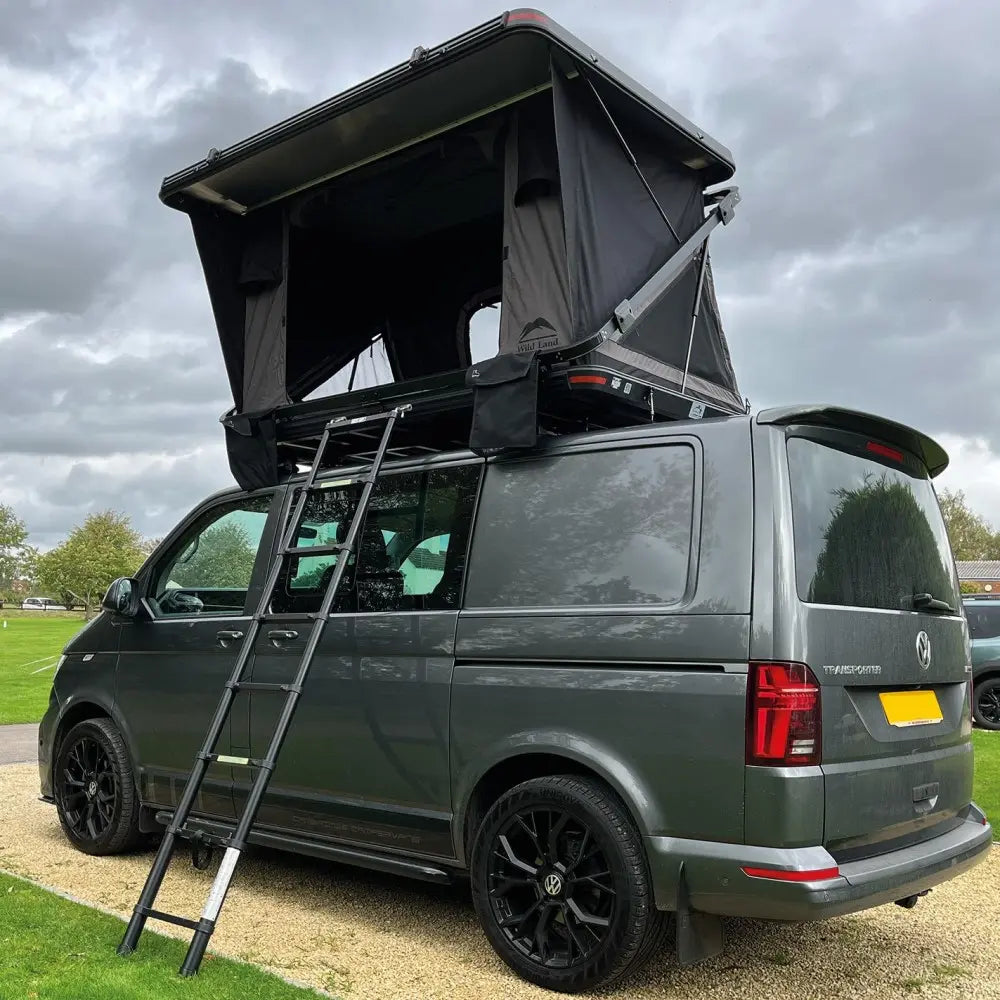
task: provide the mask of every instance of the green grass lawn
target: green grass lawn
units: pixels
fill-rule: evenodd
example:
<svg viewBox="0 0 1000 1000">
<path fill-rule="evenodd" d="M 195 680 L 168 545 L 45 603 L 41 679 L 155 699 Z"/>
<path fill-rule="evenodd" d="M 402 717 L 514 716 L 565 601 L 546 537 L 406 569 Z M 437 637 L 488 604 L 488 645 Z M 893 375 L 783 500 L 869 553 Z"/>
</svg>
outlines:
<svg viewBox="0 0 1000 1000">
<path fill-rule="evenodd" d="M 994 840 L 1000 841 L 1000 732 L 988 732 L 974 729 L 973 736 L 975 751 L 975 767 L 974 798 L 976 802 L 986 813 L 994 829 Z"/>
<path fill-rule="evenodd" d="M 254 967 L 207 955 L 198 977 L 183 979 L 176 974 L 186 950 L 186 943 L 145 932 L 138 951 L 125 960 L 114 953 L 125 927 L 121 920 L 64 899 L 28 883 L 0 874 L 0 994 L 6 1000 L 144 1000 L 148 998 L 170 998 L 226 1000 L 307 1000 L 319 996 L 315 992 L 295 987 Z"/>
<path fill-rule="evenodd" d="M 5 611 L 0 609 L 0 724 L 38 722 L 46 709 L 55 664 L 64 645 L 83 625 L 83 616 L 79 613 Z"/>
</svg>

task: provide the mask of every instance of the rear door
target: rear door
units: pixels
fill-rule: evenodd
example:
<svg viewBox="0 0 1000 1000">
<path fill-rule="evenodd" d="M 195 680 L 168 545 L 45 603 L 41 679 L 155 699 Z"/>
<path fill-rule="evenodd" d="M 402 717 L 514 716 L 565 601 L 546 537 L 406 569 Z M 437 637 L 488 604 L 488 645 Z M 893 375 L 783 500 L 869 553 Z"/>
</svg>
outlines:
<svg viewBox="0 0 1000 1000">
<path fill-rule="evenodd" d="M 825 845 L 843 862 L 924 840 L 958 822 L 972 795 L 972 762 L 968 692 L 969 650 L 953 561 L 944 524 L 926 467 L 917 455 L 878 436 L 876 423 L 869 434 L 806 426 L 773 429 L 772 452 L 776 460 L 775 569 L 774 656 L 807 664 L 820 685 Z"/>
</svg>

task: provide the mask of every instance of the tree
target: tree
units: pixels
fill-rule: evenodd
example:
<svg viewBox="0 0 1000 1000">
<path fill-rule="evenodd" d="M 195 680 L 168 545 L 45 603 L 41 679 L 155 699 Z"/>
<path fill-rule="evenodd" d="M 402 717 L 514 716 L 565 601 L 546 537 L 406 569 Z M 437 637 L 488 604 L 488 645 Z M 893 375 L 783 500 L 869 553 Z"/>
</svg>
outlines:
<svg viewBox="0 0 1000 1000">
<path fill-rule="evenodd" d="M 140 543 L 140 547 L 144 557 L 148 557 L 159 545 L 163 541 L 163 537 L 151 537 L 149 538 L 143 538 Z"/>
<path fill-rule="evenodd" d="M 27 529 L 24 521 L 18 517 L 10 506 L 0 504 L 0 597 L 6 594 L 13 596 L 21 581 L 34 581 L 37 558 L 37 549 L 27 544 Z"/>
<path fill-rule="evenodd" d="M 74 528 L 65 542 L 41 556 L 38 561 L 39 579 L 45 587 L 75 603 L 83 602 L 87 618 L 114 579 L 132 575 L 144 559 L 139 534 L 133 529 L 127 515 L 114 511 L 105 511 L 88 516 L 82 525 Z"/>
<path fill-rule="evenodd" d="M 245 589 L 251 576 L 257 552 L 244 528 L 235 522 L 224 520 L 203 533 L 198 540 L 197 546 L 192 552 L 183 554 L 171 570 L 170 583 L 186 588 L 197 588 L 201 587 Z"/>
<path fill-rule="evenodd" d="M 938 545 L 925 515 L 908 484 L 883 475 L 871 475 L 858 488 L 836 490 L 838 501 L 824 536 L 824 547 L 819 556 L 808 596 L 808 601 L 827 604 L 846 604 L 859 607 L 908 607 L 915 593 L 925 593 L 946 597 L 954 591 L 950 568 L 937 557 Z"/>
<path fill-rule="evenodd" d="M 988 560 L 1000 559 L 1000 534 L 996 533 L 988 522 L 969 508 L 963 491 L 943 490 L 938 498 L 947 528 L 950 541 L 956 560 L 963 561 Z"/>
</svg>

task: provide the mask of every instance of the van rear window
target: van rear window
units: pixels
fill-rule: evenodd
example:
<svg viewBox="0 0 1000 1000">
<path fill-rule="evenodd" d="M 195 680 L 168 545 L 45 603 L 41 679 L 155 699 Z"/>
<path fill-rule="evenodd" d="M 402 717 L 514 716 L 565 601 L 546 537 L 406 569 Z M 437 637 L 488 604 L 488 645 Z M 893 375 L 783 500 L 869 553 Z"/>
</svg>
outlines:
<svg viewBox="0 0 1000 1000">
<path fill-rule="evenodd" d="M 790 437 L 787 446 L 791 491 L 797 592 L 801 600 L 819 604 L 913 611 L 913 595 L 927 593 L 955 608 L 959 607 L 951 551 L 944 523 L 930 479 L 909 462 L 883 462 L 802 437 Z"/>
</svg>

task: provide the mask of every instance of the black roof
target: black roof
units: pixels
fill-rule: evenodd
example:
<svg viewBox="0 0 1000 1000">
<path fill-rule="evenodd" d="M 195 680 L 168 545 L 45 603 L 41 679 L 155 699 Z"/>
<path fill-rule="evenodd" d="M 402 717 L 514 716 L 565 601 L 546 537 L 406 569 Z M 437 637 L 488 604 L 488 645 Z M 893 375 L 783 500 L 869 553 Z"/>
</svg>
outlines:
<svg viewBox="0 0 1000 1000">
<path fill-rule="evenodd" d="M 212 149 L 205 159 L 164 179 L 159 196 L 166 204 L 184 210 L 190 199 L 218 204 L 240 214 L 258 208 L 520 100 L 550 86 L 550 59 L 585 64 L 609 110 L 639 120 L 670 156 L 702 174 L 706 186 L 731 178 L 735 168 L 731 152 L 543 13 L 525 8 L 505 13 L 434 48 L 416 48 L 410 59 L 316 106 L 221 151 Z"/>
</svg>

